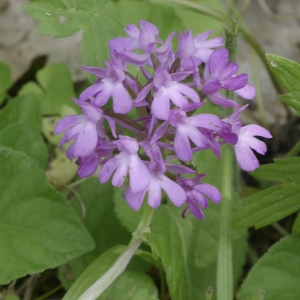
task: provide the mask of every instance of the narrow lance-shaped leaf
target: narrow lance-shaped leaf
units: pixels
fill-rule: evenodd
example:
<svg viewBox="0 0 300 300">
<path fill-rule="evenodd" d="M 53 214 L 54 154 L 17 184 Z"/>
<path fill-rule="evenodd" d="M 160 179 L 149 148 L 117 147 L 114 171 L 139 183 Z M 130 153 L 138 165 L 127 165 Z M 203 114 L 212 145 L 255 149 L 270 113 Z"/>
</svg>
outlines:
<svg viewBox="0 0 300 300">
<path fill-rule="evenodd" d="M 291 214 L 300 209 L 299 194 L 300 196 L 300 186 L 297 184 L 290 183 L 292 184 L 284 184 L 272 187 L 255 194 L 242 200 L 244 207 L 234 216 L 232 223 L 233 226 L 239 228 L 255 226 L 257 229 L 273 223 Z"/>
<path fill-rule="evenodd" d="M 274 159 L 275 163 L 263 165 L 252 173 L 250 174 L 255 177 L 269 181 L 277 182 L 288 183 L 294 182 L 295 183 L 300 181 L 300 157 L 293 157 L 291 158 Z"/>
</svg>

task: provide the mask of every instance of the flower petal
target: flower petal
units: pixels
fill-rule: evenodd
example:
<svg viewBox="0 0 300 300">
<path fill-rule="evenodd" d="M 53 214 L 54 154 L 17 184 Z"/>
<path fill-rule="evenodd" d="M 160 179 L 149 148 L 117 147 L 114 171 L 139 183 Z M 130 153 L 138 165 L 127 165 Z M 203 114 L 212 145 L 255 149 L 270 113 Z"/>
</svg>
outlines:
<svg viewBox="0 0 300 300">
<path fill-rule="evenodd" d="M 54 130 L 54 134 L 59 134 L 61 133 L 70 127 L 76 125 L 78 122 L 79 121 L 76 115 L 71 115 L 63 118 L 57 123 Z"/>
<path fill-rule="evenodd" d="M 238 163 L 242 170 L 250 172 L 251 171 L 253 171 L 260 166 L 258 160 L 248 145 L 244 143 L 238 142 L 234 147 L 236 158 Z"/>
<path fill-rule="evenodd" d="M 134 158 L 132 154 L 132 157 L 129 170 L 130 182 L 130 186 L 132 190 L 132 192 L 136 193 L 141 191 L 147 188 L 150 182 L 150 174 L 148 169 L 145 164 L 141 161 L 137 154 Z"/>
<path fill-rule="evenodd" d="M 242 131 L 246 130 L 247 134 L 254 136 L 261 136 L 267 138 L 272 138 L 272 136 L 268 130 L 258 125 L 254 124 L 250 124 L 242 127 L 241 130 Z"/>
<path fill-rule="evenodd" d="M 187 133 L 185 132 L 181 132 L 178 130 L 177 130 L 175 135 L 174 142 L 174 149 L 179 159 L 183 161 L 190 161 L 192 158 L 192 153 L 190 144 Z"/>
<path fill-rule="evenodd" d="M 143 202 L 144 196 L 145 198 L 146 190 L 138 193 L 133 193 L 131 189 L 129 188 L 125 196 L 126 201 L 129 206 L 135 210 L 139 210 Z"/>
<path fill-rule="evenodd" d="M 234 92 L 243 98 L 247 100 L 251 100 L 255 97 L 256 93 L 255 89 L 252 85 L 248 84 L 246 84 L 245 87 L 242 88 L 234 91 Z"/>
<path fill-rule="evenodd" d="M 104 183 L 108 181 L 112 174 L 116 169 L 119 165 L 120 164 L 119 160 L 114 157 L 113 157 L 104 164 L 101 169 L 99 173 L 99 179 L 100 183 Z"/>
<path fill-rule="evenodd" d="M 161 183 L 160 178 L 155 178 L 157 177 L 152 176 L 150 184 L 148 190 L 148 202 L 149 206 L 156 209 L 160 205 L 161 199 Z"/>
<path fill-rule="evenodd" d="M 74 151 L 74 155 L 78 157 L 81 157 L 86 156 L 92 153 L 95 149 L 97 145 L 98 141 L 98 136 L 95 124 L 88 121 L 84 128 L 84 131 L 79 133 L 76 142 L 75 140 Z"/>
<path fill-rule="evenodd" d="M 216 203 L 218 203 L 220 202 L 222 197 L 221 194 L 217 188 L 212 185 L 203 183 L 203 184 L 198 185 L 194 188 L 198 191 L 204 194 L 210 198 L 210 199 Z"/>
<path fill-rule="evenodd" d="M 113 104 L 113 109 L 115 113 L 125 114 L 131 111 L 132 107 L 133 107 L 133 103 L 132 99 L 130 95 L 123 85 L 122 82 L 119 82 L 119 83 L 115 85 L 113 91 L 112 90 Z"/>
<path fill-rule="evenodd" d="M 186 194 L 183 188 L 175 182 L 165 176 L 163 176 L 161 185 L 162 189 L 166 192 L 168 196 L 175 206 L 181 206 L 186 200 Z"/>
</svg>

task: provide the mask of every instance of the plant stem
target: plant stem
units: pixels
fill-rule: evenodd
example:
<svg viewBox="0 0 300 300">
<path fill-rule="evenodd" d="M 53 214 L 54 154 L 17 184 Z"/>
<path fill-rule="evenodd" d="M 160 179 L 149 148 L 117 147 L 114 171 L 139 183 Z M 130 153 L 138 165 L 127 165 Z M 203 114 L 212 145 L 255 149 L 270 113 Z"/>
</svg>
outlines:
<svg viewBox="0 0 300 300">
<path fill-rule="evenodd" d="M 233 195 L 233 187 L 235 170 L 236 165 L 233 159 L 233 151 L 231 145 L 224 145 L 222 153 L 222 184 L 221 188 L 222 198 L 221 207 L 219 245 L 217 267 L 217 290 L 216 292 L 217 300 L 233 300 L 233 274 L 232 251 L 232 233 L 230 225 L 231 219 L 231 211 Z M 230 61 L 235 61 L 237 50 L 238 26 L 236 22 L 232 22 L 225 27 L 225 45 L 229 52 Z M 227 90 L 226 96 L 233 99 L 233 93 Z"/>
<path fill-rule="evenodd" d="M 59 290 L 63 288 L 63 287 L 64 286 L 60 285 L 58 286 L 47 293 L 39 297 L 34 299 L 35 300 L 44 300 L 48 298 L 50 296 L 55 293 Z"/>
<path fill-rule="evenodd" d="M 280 233 L 284 236 L 289 236 L 288 230 L 287 232 L 279 223 L 276 222 L 271 225 Z"/>
<path fill-rule="evenodd" d="M 267 124 L 266 123 L 265 113 L 263 103 L 261 91 L 260 77 L 259 70 L 259 61 L 258 61 L 256 53 L 252 50 L 253 67 L 254 75 L 254 82 L 256 90 L 256 100 L 258 105 L 258 109 L 260 117 L 260 122 L 263 127 L 266 127 Z"/>
<path fill-rule="evenodd" d="M 223 197 L 221 204 L 220 231 L 220 236 L 218 253 L 217 276 L 217 292 L 216 292 L 218 300 L 233 300 L 233 288 L 232 253 L 232 240 L 230 224 L 231 218 L 231 210 L 233 175 L 233 171 L 232 166 L 234 166 L 232 149 L 226 144 L 223 149 L 222 158 L 223 163 L 222 170 L 222 175 L 223 181 L 221 190 Z"/>
<path fill-rule="evenodd" d="M 298 152 L 300 152 L 300 141 L 298 141 L 293 147 L 285 156 L 286 158 L 289 157 L 293 157 L 297 156 Z"/>
<path fill-rule="evenodd" d="M 114 281 L 117 277 L 123 273 L 136 251 L 139 247 L 143 241 L 143 235 L 150 232 L 150 227 L 153 216 L 154 210 L 147 205 L 145 205 L 142 217 L 136 230 L 133 234 L 132 238 L 128 245 L 127 249 L 123 252 L 111 267 L 92 285 L 77 299 L 80 300 L 94 300 L 98 298 Z"/>
</svg>

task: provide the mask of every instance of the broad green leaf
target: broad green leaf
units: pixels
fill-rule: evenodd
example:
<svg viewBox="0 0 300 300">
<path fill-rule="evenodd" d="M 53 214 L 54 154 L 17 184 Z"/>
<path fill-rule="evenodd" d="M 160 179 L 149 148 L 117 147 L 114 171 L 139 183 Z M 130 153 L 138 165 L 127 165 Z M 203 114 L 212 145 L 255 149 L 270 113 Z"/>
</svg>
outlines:
<svg viewBox="0 0 300 300">
<path fill-rule="evenodd" d="M 119 245 L 121 246 L 116 246 L 108 250 L 94 261 L 81 275 L 75 282 L 64 297 L 63 300 L 71 300 L 78 299 L 81 294 L 82 294 L 108 270 L 119 257 L 122 252 L 126 250 L 126 246 Z"/>
<path fill-rule="evenodd" d="M 23 95 L 10 100 L 6 106 L 0 112 L 0 130 L 4 129 L 7 126 L 14 123 L 21 124 L 26 124 L 34 128 L 40 132 L 42 131 L 42 121 L 40 109 L 40 104 L 36 96 L 31 94 Z"/>
<path fill-rule="evenodd" d="M 298 215 L 294 222 L 292 229 L 292 233 L 296 235 L 300 235 L 300 213 L 298 213 Z"/>
<path fill-rule="evenodd" d="M 300 185 L 291 183 L 272 187 L 255 194 L 242 200 L 243 207 L 235 216 L 232 222 L 233 226 L 238 228 L 255 226 L 256 229 L 263 227 L 279 220 L 295 212 L 300 209 L 300 204 L 299 200 L 300 192 Z"/>
<path fill-rule="evenodd" d="M 243 283 L 240 291 L 237 296 L 237 299 L 256 299 L 252 297 L 259 291 L 265 292 L 263 300 L 276 300 L 281 299 L 298 300 L 300 295 L 300 271 L 299 267 L 300 263 L 300 236 L 289 236 L 282 239 L 270 248 L 268 252 L 258 261 L 250 271 L 247 277 Z"/>
<path fill-rule="evenodd" d="M 139 21 L 142 20 L 146 20 L 154 24 L 159 30 L 160 34 L 160 38 L 165 39 L 169 36 L 169 34 L 175 30 L 184 29 L 184 25 L 182 23 L 180 15 L 175 10 L 172 6 L 166 5 L 161 2 L 154 3 L 150 1 L 128 0 L 124 0 L 120 1 L 109 1 L 103 10 L 103 12 L 108 14 L 115 18 L 122 24 L 124 28 L 129 24 L 134 23 L 140 28 Z M 121 35 L 124 35 L 123 31 Z"/>
<path fill-rule="evenodd" d="M 1 61 L 0 62 L 0 105 L 6 96 L 5 93 L 9 88 L 11 85 L 12 84 L 11 73 L 9 66 L 5 63 Z"/>
<path fill-rule="evenodd" d="M 65 282 L 64 286 L 67 286 L 65 279 L 72 277 L 72 279 L 76 279 L 90 264 L 108 249 L 119 244 L 126 244 L 130 241 L 131 236 L 120 224 L 113 211 L 113 201 L 112 197 L 113 193 L 113 189 L 111 183 L 104 184 L 100 184 L 98 178 L 90 178 L 90 179 L 80 184 L 80 188 L 78 192 L 84 204 L 86 211 L 86 216 L 84 222 L 89 232 L 96 242 L 96 246 L 94 250 L 80 257 L 74 259 L 60 268 L 60 279 Z M 82 217 L 82 209 L 79 200 L 73 196 L 72 205 L 79 216 Z M 64 274 L 68 274 L 66 278 L 63 278 Z M 67 272 L 69 268 L 71 272 Z"/>
<path fill-rule="evenodd" d="M 18 95 L 33 94 L 38 95 L 36 96 L 43 94 L 43 90 L 36 82 L 30 81 L 26 83 L 21 87 L 21 88 L 18 93 Z"/>
<path fill-rule="evenodd" d="M 284 88 L 290 92 L 300 92 L 300 66 L 297 62 L 290 60 L 286 58 L 271 54 L 266 54 L 266 58 L 270 68 L 280 82 L 284 87 Z"/>
<path fill-rule="evenodd" d="M 70 72 L 67 66 L 62 63 L 58 63 L 46 67 L 38 72 L 36 77 L 44 92 L 41 96 L 40 94 L 42 113 L 44 115 L 60 115 L 62 107 L 65 105 L 70 106 L 79 112 L 77 105 L 70 99 L 76 95 L 74 91 L 73 84 Z"/>
<path fill-rule="evenodd" d="M 99 300 L 115 299 L 130 300 L 140 300 L 144 299 L 151 300 L 158 300 L 158 293 L 157 288 L 154 283 L 152 279 L 147 275 L 143 273 L 134 271 L 127 270 L 122 274 L 113 283 L 98 299 Z"/>
<path fill-rule="evenodd" d="M 273 159 L 275 163 L 263 165 L 252 173 L 250 174 L 258 178 L 263 179 L 268 181 L 288 183 L 292 182 L 297 184 L 300 180 L 300 157 L 294 157 L 290 158 Z"/>
<path fill-rule="evenodd" d="M 63 263 L 90 250 L 94 247 L 94 242 L 68 201 L 49 184 L 42 170 L 35 161 L 24 153 L 15 151 L 5 147 L 0 147 L 0 188 L 1 192 L 0 199 L 0 242 L 1 246 L 0 251 L 1 260 L 0 265 L 0 284 L 6 284 L 15 279 L 26 275 L 40 272 L 48 268 L 54 268 Z"/>
<path fill-rule="evenodd" d="M 296 110 L 297 110 L 299 116 L 300 112 L 300 92 L 295 92 L 291 93 L 282 95 L 279 96 L 280 100 L 287 104 L 288 105 L 292 107 Z M 299 82 L 300 84 L 300 81 Z"/>
<path fill-rule="evenodd" d="M 12 148 L 17 151 L 25 152 L 29 156 L 36 160 L 44 170 L 48 161 L 48 150 L 46 145 L 40 132 L 34 128 L 25 124 L 21 124 L 15 123 L 5 127 L 3 130 L 0 130 L 0 145 L 7 147 Z"/>
<path fill-rule="evenodd" d="M 34 0 L 24 6 L 25 11 L 33 18 L 41 22 L 35 32 L 44 35 L 49 35 L 53 37 L 63 37 L 71 35 L 84 28 L 91 22 L 94 17 L 98 15 L 101 10 L 108 0 Z"/>
<path fill-rule="evenodd" d="M 86 30 L 84 30 L 82 44 L 82 48 L 83 64 L 86 66 L 91 66 L 104 67 L 104 61 L 109 59 L 109 52 L 108 41 L 113 38 L 117 36 L 123 35 L 123 31 L 120 23 L 110 16 L 105 14 L 102 14 L 95 17 Z"/>
<path fill-rule="evenodd" d="M 253 295 L 252 296 L 241 299 L 242 300 L 262 300 L 266 299 L 264 297 L 265 293 L 264 291 L 260 291 L 256 293 L 251 294 Z"/>
<path fill-rule="evenodd" d="M 186 29 L 193 30 L 193 34 L 196 35 L 209 30 L 214 30 L 211 36 L 215 37 L 216 36 L 220 36 L 220 32 L 223 32 L 223 24 L 217 19 L 204 14 L 200 14 L 200 13 L 194 10 L 178 5 L 173 5 L 176 12 L 180 17 L 183 24 L 182 30 Z M 220 0 L 206 0 L 202 1 L 198 1 L 202 4 L 208 7 L 211 7 L 214 11 L 218 10 L 224 13 L 224 7 Z"/>
</svg>

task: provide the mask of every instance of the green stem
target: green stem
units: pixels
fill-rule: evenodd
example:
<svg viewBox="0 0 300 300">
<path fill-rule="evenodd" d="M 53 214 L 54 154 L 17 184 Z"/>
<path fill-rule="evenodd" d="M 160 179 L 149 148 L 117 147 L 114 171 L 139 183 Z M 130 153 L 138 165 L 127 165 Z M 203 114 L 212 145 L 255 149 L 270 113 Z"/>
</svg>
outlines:
<svg viewBox="0 0 300 300">
<path fill-rule="evenodd" d="M 222 191 L 221 213 L 220 220 L 220 236 L 218 253 L 217 276 L 217 300 L 233 300 L 233 288 L 232 253 L 232 238 L 230 225 L 231 217 L 232 186 L 233 182 L 233 173 L 232 166 L 234 166 L 232 149 L 227 145 L 223 147 L 222 158 L 223 163 L 222 170 L 222 178 L 223 180 L 221 192 Z"/>
<path fill-rule="evenodd" d="M 280 233 L 284 236 L 289 236 L 289 233 L 278 223 L 276 222 L 271 225 Z"/>
<path fill-rule="evenodd" d="M 267 124 L 266 123 L 265 113 L 263 103 L 261 91 L 260 77 L 259 70 L 259 61 L 258 61 L 256 53 L 252 50 L 253 67 L 254 75 L 254 83 L 256 90 L 256 100 L 258 105 L 258 109 L 260 117 L 260 122 L 263 127 L 266 127 Z"/>
<path fill-rule="evenodd" d="M 81 183 L 87 180 L 88 179 L 90 178 L 82 178 L 74 182 L 69 184 L 68 187 L 71 188 L 72 188 Z"/>
<path fill-rule="evenodd" d="M 298 141 L 293 147 L 285 156 L 286 157 L 292 157 L 297 156 L 297 155 L 300 151 L 300 141 Z"/>
<path fill-rule="evenodd" d="M 133 233 L 133 237 L 129 243 L 127 248 L 119 257 L 111 267 L 92 285 L 77 299 L 80 300 L 94 300 L 98 298 L 115 280 L 119 276 L 124 272 L 127 266 L 135 253 L 143 241 L 143 235 L 150 232 L 150 227 L 153 216 L 154 210 L 147 205 L 145 205 L 142 217 L 136 231 Z"/>
<path fill-rule="evenodd" d="M 232 196 L 235 170 L 236 165 L 233 159 L 233 151 L 231 145 L 224 145 L 222 153 L 222 183 L 221 190 L 222 196 L 220 222 L 220 232 L 217 267 L 217 300 L 233 300 L 233 275 L 232 252 L 232 234 L 230 225 L 231 219 Z M 238 25 L 234 22 L 230 22 L 225 29 L 225 45 L 229 52 L 230 61 L 236 61 L 238 30 Z M 227 91 L 226 96 L 234 99 L 231 91 Z"/>
<path fill-rule="evenodd" d="M 44 300 L 48 298 L 50 297 L 48 296 L 50 296 L 58 291 L 64 287 L 61 285 L 60 285 L 58 286 L 47 293 L 39 297 L 34 299 L 35 300 Z"/>
</svg>

